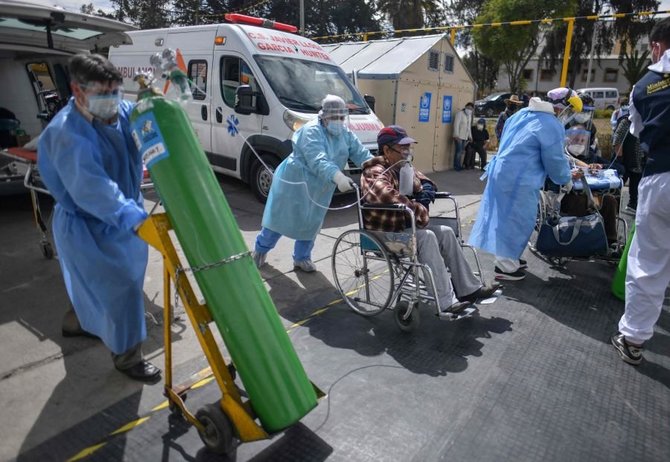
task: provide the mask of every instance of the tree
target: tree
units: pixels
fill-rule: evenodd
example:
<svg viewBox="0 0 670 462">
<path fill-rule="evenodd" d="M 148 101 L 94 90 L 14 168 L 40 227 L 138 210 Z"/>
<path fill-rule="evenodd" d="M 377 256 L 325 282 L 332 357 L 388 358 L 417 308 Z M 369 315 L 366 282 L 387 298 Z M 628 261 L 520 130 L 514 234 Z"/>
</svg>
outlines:
<svg viewBox="0 0 670 462">
<path fill-rule="evenodd" d="M 639 20 L 627 15 L 612 22 L 601 21 L 597 22 L 585 19 L 575 21 L 572 39 L 568 80 L 568 86 L 573 87 L 582 67 L 583 60 L 590 56 L 592 45 L 594 57 L 598 60 L 602 55 L 610 52 L 614 46 L 615 38 L 619 40 L 622 50 L 639 39 L 639 37 L 649 32 L 651 21 L 647 20 Z M 658 7 L 658 1 L 654 0 L 578 0 L 576 16 L 586 16 L 625 12 L 656 11 Z M 543 52 L 549 68 L 556 69 L 563 56 L 567 30 L 567 26 L 563 24 L 555 24 L 552 30 L 548 31 Z"/>
<path fill-rule="evenodd" d="M 533 23 L 529 25 L 518 26 L 484 27 L 475 29 L 473 33 L 475 44 L 481 52 L 489 56 L 494 56 L 502 63 L 509 77 L 510 91 L 517 93 L 522 91 L 522 74 L 529 60 L 535 53 L 540 43 L 542 29 L 539 23 Z M 481 24 L 530 19 L 539 19 L 549 17 L 561 17 L 571 14 L 574 10 L 574 0 L 545 0 L 541 2 L 534 0 L 490 0 L 484 6 L 481 13 L 476 20 L 476 24 Z"/>
<path fill-rule="evenodd" d="M 486 55 L 481 52 L 473 41 L 472 29 L 466 28 L 460 30 L 456 36 L 456 44 L 464 48 L 472 50 L 463 58 L 464 64 L 475 81 L 479 97 L 495 88 L 500 65 L 499 61 L 493 55 Z M 457 24 L 462 25 L 475 23 L 476 17 L 480 15 L 487 0 L 456 0 L 451 2 L 450 8 L 447 13 L 449 17 L 454 18 Z"/>
<path fill-rule="evenodd" d="M 428 19 L 435 25 L 436 20 L 442 20 L 441 8 L 439 0 L 378 0 L 378 11 L 385 14 L 390 18 L 394 30 L 414 29 L 423 28 Z M 402 33 L 395 35 L 406 35 Z"/>
<path fill-rule="evenodd" d="M 169 0 L 110 0 L 115 7 L 115 18 L 120 21 L 127 20 L 135 24 L 142 29 L 162 28 L 171 25 L 169 10 L 168 10 Z"/>
<path fill-rule="evenodd" d="M 624 77 L 626 78 L 630 85 L 629 89 L 632 90 L 632 86 L 641 79 L 643 75 L 647 72 L 647 67 L 649 63 L 649 57 L 650 51 L 647 49 L 641 53 L 636 49 L 634 47 L 630 55 L 626 49 L 623 50 L 619 61 L 622 67 Z"/>
<path fill-rule="evenodd" d="M 83 4 L 80 8 L 80 13 L 91 15 L 103 17 L 111 19 L 115 19 L 115 15 L 112 13 L 108 13 L 99 8 L 95 11 L 92 3 L 88 4 Z"/>
</svg>

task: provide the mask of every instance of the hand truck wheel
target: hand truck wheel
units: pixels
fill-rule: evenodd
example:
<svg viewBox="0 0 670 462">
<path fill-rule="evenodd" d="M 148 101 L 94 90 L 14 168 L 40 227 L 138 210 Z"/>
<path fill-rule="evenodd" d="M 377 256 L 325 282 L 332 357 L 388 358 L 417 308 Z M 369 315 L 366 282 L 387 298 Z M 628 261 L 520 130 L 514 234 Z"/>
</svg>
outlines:
<svg viewBox="0 0 670 462">
<path fill-rule="evenodd" d="M 199 431 L 199 436 L 207 448 L 211 451 L 218 454 L 225 454 L 230 452 L 234 449 L 233 440 L 233 429 L 230 421 L 217 402 L 217 403 L 207 405 L 196 412 L 195 418 L 204 426 L 204 431 Z"/>
<path fill-rule="evenodd" d="M 410 332 L 416 329 L 420 323 L 420 319 L 418 307 L 418 302 L 414 302 L 411 311 L 407 317 L 407 313 L 410 307 L 410 303 L 407 301 L 399 301 L 394 308 L 394 316 L 396 324 L 401 331 L 406 332 Z"/>
</svg>

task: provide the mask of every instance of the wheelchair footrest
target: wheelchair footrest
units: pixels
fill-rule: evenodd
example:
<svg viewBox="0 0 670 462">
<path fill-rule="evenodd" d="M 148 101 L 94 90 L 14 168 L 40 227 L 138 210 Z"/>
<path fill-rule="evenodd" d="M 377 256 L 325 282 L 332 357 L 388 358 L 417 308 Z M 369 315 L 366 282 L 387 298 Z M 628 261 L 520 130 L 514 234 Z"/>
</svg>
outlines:
<svg viewBox="0 0 670 462">
<path fill-rule="evenodd" d="M 441 312 L 438 316 L 441 320 L 450 321 L 454 321 L 466 318 L 472 317 L 478 310 L 478 308 L 474 306 L 471 306 L 458 313 Z"/>
</svg>

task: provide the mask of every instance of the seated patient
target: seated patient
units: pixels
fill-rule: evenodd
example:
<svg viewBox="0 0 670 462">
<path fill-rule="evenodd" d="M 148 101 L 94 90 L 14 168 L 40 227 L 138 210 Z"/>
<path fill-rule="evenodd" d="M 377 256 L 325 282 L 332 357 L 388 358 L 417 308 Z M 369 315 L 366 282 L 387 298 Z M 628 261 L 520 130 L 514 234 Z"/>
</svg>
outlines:
<svg viewBox="0 0 670 462">
<path fill-rule="evenodd" d="M 566 131 L 566 148 L 573 171 L 573 182 L 581 175 L 580 169 L 601 170 L 607 161 L 598 157 L 583 157 L 583 153 L 588 152 L 589 140 L 589 133 L 583 126 L 576 126 Z M 617 243 L 617 218 L 619 206 L 617 199 L 610 195 L 599 195 L 595 194 L 593 199 L 603 218 L 608 242 L 611 245 Z M 577 216 L 584 216 L 590 213 L 587 196 L 583 194 L 570 193 L 565 196 L 561 203 L 561 211 L 564 215 Z M 596 161 L 591 163 L 586 161 Z"/>
<path fill-rule="evenodd" d="M 412 209 L 416 217 L 418 261 L 430 267 L 434 277 L 437 294 L 442 311 L 446 313 L 456 313 L 461 311 L 477 299 L 491 296 L 499 286 L 498 283 L 482 286 L 479 280 L 473 273 L 463 254 L 462 249 L 451 227 L 429 224 L 428 204 L 434 200 L 436 185 L 419 171 L 414 169 L 413 182 L 413 199 L 399 193 L 399 174 L 402 167 L 411 155 L 411 147 L 416 141 L 408 136 L 404 128 L 397 126 L 387 126 L 378 133 L 378 144 L 381 155 L 366 161 L 363 165 L 363 173 L 361 178 L 362 192 L 365 202 L 369 204 L 404 204 Z M 365 229 L 390 232 L 401 232 L 411 228 L 410 214 L 391 210 L 371 210 L 364 213 Z"/>
</svg>

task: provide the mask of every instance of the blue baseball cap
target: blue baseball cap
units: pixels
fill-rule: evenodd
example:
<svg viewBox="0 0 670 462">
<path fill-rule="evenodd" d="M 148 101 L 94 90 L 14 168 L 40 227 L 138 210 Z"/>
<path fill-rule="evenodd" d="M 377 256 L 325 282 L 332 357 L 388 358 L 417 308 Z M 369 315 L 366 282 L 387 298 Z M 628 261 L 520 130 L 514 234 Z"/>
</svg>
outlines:
<svg viewBox="0 0 670 462">
<path fill-rule="evenodd" d="M 406 145 L 418 142 L 407 135 L 406 131 L 403 127 L 396 125 L 391 125 L 386 127 L 385 127 L 378 133 L 377 140 L 378 145 L 380 148 L 385 145 Z"/>
</svg>

